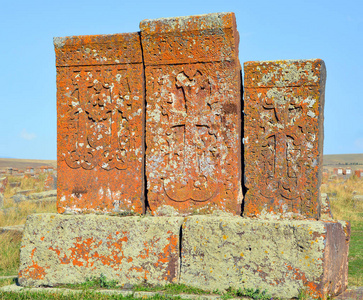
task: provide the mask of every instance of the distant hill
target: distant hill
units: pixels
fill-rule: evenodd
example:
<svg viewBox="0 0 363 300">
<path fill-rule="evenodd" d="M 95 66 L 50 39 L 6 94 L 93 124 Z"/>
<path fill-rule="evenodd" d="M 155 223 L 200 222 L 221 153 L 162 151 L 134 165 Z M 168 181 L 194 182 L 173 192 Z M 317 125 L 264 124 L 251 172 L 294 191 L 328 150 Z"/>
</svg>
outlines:
<svg viewBox="0 0 363 300">
<path fill-rule="evenodd" d="M 43 166 L 51 166 L 55 168 L 57 164 L 56 160 L 40 160 L 22 159 L 4 158 L 0 158 L 0 169 L 5 169 L 3 168 L 11 167 L 21 169 L 25 169 L 28 167 L 33 167 L 35 168 Z"/>
<path fill-rule="evenodd" d="M 359 154 L 339 154 L 327 155 L 323 155 L 323 166 L 326 167 L 330 168 L 339 167 L 351 167 L 353 171 L 354 170 L 359 169 L 363 169 L 363 153 Z"/>
</svg>

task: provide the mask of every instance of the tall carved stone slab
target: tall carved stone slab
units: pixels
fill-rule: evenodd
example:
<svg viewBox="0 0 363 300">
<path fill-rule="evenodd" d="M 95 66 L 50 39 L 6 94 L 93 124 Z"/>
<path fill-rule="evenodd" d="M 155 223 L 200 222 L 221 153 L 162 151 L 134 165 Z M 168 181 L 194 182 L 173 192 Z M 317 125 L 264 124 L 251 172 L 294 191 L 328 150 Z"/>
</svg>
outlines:
<svg viewBox="0 0 363 300">
<path fill-rule="evenodd" d="M 143 161 L 144 88 L 142 54 L 139 33 L 124 34 L 55 38 L 54 42 L 56 55 L 57 83 L 58 173 L 58 212 L 72 211 L 77 212 L 130 212 L 143 213 L 144 209 L 143 192 L 144 188 Z"/>
<path fill-rule="evenodd" d="M 239 39 L 233 12 L 207 15 L 149 20 L 142 21 L 140 25 L 145 66 L 147 109 L 146 116 L 146 172 L 148 191 L 148 200 L 152 213 L 158 215 L 177 211 L 185 216 L 194 212 L 207 213 L 217 209 L 239 214 L 241 207 L 240 125 L 241 97 L 240 64 L 238 58 L 238 45 Z"/>
<path fill-rule="evenodd" d="M 244 63 L 245 83 L 244 111 L 245 115 L 244 127 L 245 165 L 245 173 L 247 192 L 245 199 L 244 216 L 257 216 L 275 214 L 285 217 L 320 218 L 320 200 L 319 189 L 321 181 L 321 173 L 323 149 L 323 120 L 324 98 L 326 71 L 324 62 L 320 59 L 310 60 L 255 62 Z"/>
</svg>

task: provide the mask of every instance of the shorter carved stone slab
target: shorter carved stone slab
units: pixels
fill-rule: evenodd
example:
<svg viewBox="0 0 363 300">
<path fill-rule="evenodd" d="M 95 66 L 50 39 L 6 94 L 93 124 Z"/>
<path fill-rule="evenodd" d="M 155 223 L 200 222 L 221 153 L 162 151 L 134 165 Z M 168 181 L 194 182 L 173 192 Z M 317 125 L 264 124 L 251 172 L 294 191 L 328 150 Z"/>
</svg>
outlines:
<svg viewBox="0 0 363 300">
<path fill-rule="evenodd" d="M 77 215 L 40 214 L 28 216 L 22 242 L 20 258 L 19 283 L 23 286 L 35 286 L 44 285 L 51 286 L 59 284 L 81 283 L 92 276 L 97 278 L 103 273 L 109 280 L 116 280 L 121 284 L 140 284 L 145 282 L 151 284 L 163 284 L 177 282 L 179 274 L 179 234 L 183 219 L 175 217 L 168 218 L 162 217 L 113 217 L 98 215 Z"/>
<path fill-rule="evenodd" d="M 183 226 L 181 261 L 181 272 L 180 283 L 213 291 L 217 289 L 222 290 L 230 288 L 238 289 L 243 288 L 266 290 L 273 296 L 284 299 L 297 298 L 301 289 L 306 289 L 312 297 L 325 299 L 329 295 L 336 295 L 344 291 L 347 285 L 348 273 L 348 253 L 350 233 L 350 223 L 342 221 L 328 222 L 327 221 L 293 220 L 270 221 L 221 215 L 223 216 L 189 216 Z"/>
<path fill-rule="evenodd" d="M 320 198 L 319 191 L 321 180 L 323 145 L 324 96 L 326 73 L 324 62 L 319 59 L 314 60 L 297 60 L 258 62 L 246 62 L 244 66 L 245 80 L 244 114 L 244 143 L 245 175 L 247 192 L 245 198 L 244 215 L 251 217 L 276 215 L 280 217 L 310 218 L 318 219 L 320 215 Z"/>
<path fill-rule="evenodd" d="M 227 211 L 236 214 L 240 214 L 242 201 L 241 180 L 241 128 L 240 124 L 241 106 L 241 95 L 240 66 L 238 58 L 238 44 L 239 38 L 233 13 L 218 13 L 205 15 L 141 21 L 140 25 L 145 62 L 147 108 L 146 115 L 146 171 L 148 195 L 148 202 L 153 215 L 164 215 L 172 213 L 184 215 L 195 213 L 209 213 L 215 210 Z"/>
<path fill-rule="evenodd" d="M 143 167 L 144 147 L 144 79 L 140 38 L 138 33 L 123 34 L 58 38 L 54 39 L 57 69 L 57 104 L 58 152 L 57 156 L 58 168 L 58 212 L 62 213 L 68 211 L 81 213 L 88 212 L 117 213 L 121 212 L 144 213 L 144 171 Z"/>
</svg>

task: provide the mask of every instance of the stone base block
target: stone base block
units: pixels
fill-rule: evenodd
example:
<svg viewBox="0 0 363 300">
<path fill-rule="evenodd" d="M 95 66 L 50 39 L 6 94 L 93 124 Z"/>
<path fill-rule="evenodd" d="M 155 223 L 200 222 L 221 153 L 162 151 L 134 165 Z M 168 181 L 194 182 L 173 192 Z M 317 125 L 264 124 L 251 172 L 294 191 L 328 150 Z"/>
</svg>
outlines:
<svg viewBox="0 0 363 300">
<path fill-rule="evenodd" d="M 179 236 L 183 218 L 173 217 L 169 218 L 163 217 L 113 217 L 101 215 L 70 215 L 48 214 L 36 214 L 28 217 L 25 227 L 20 256 L 19 283 L 23 286 L 53 286 L 59 284 L 80 283 L 91 277 L 99 277 L 102 273 L 109 279 L 117 280 L 122 284 L 128 283 L 139 284 L 145 281 L 151 284 L 164 284 L 178 281 L 179 275 Z"/>
<path fill-rule="evenodd" d="M 267 290 L 269 294 L 281 298 L 295 298 L 303 288 L 315 298 L 342 293 L 347 286 L 348 254 L 350 231 L 350 223 L 335 221 L 283 220 L 266 220 L 250 219 L 229 215 L 192 216 L 187 218 L 175 217 L 115 217 L 100 215 L 80 215 L 36 214 L 28 217 L 23 236 L 20 258 L 19 283 L 23 286 L 52 286 L 69 283 L 80 283 L 91 277 L 99 277 L 102 273 L 109 279 L 117 280 L 121 284 L 138 284 L 146 282 L 153 285 L 162 285 L 168 283 L 180 283 L 208 290 L 217 290 L 248 288 Z"/>
<path fill-rule="evenodd" d="M 271 221 L 230 217 L 193 216 L 188 218 L 183 225 L 183 230 L 181 260 L 181 273 L 180 282 L 192 286 L 212 290 L 218 289 L 223 290 L 231 287 L 236 289 L 241 288 L 265 289 L 274 296 L 281 298 L 288 298 L 297 297 L 300 290 L 305 289 L 314 297 L 320 297 L 325 298 L 328 294 L 333 295 L 341 293 L 347 287 L 348 253 L 350 230 L 350 224 L 346 222 L 308 221 Z"/>
</svg>

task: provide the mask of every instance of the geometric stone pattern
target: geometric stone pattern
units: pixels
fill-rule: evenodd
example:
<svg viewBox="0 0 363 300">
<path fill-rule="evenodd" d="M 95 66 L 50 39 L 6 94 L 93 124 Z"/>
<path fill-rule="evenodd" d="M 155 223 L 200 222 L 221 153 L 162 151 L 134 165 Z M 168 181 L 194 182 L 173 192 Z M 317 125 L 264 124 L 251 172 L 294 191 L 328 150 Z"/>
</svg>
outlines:
<svg viewBox="0 0 363 300">
<path fill-rule="evenodd" d="M 140 214 L 144 212 L 144 178 L 143 171 L 144 143 L 143 139 L 144 109 L 144 92 L 142 54 L 139 33 L 124 34 L 54 38 L 57 70 L 57 82 L 58 176 L 58 212 L 62 213 L 66 211 L 79 212 L 135 212 Z"/>
<path fill-rule="evenodd" d="M 24 286 L 53 286 L 59 284 L 78 283 L 85 282 L 88 277 L 99 277 L 102 273 L 109 279 L 117 280 L 121 284 L 141 284 L 145 282 L 157 285 L 177 282 L 179 275 L 179 233 L 183 218 L 173 217 L 169 218 L 161 217 L 146 218 L 136 217 L 113 217 L 102 215 L 35 214 L 28 217 L 22 241 L 19 275 L 19 283 Z"/>
<path fill-rule="evenodd" d="M 239 37 L 233 12 L 207 15 L 149 20 L 142 21 L 140 25 L 145 66 L 146 94 L 146 170 L 148 201 L 152 214 L 163 215 L 166 209 L 173 210 L 183 215 L 195 213 L 209 213 L 215 210 L 221 210 L 240 215 L 242 198 L 241 183 L 241 96 L 240 64 L 238 58 L 238 49 Z"/>
<path fill-rule="evenodd" d="M 292 216 L 299 218 L 313 218 L 318 219 L 320 215 L 320 197 L 319 190 L 321 182 L 323 143 L 324 100 L 326 73 L 324 61 L 318 59 L 313 60 L 295 60 L 259 62 L 248 62 L 244 63 L 245 85 L 244 110 L 244 147 L 245 173 L 247 193 L 245 197 L 244 216 L 250 217 L 267 215 Z"/>
<path fill-rule="evenodd" d="M 188 218 L 183 225 L 180 283 L 213 291 L 217 289 L 222 290 L 232 288 L 245 288 L 266 290 L 273 296 L 286 299 L 297 297 L 301 290 L 305 289 L 315 298 L 331 295 L 336 295 L 344 291 L 347 285 L 348 271 L 348 252 L 350 233 L 350 224 L 346 222 L 336 222 L 301 220 L 281 220 L 275 221 L 226 216 L 193 216 Z"/>
</svg>

